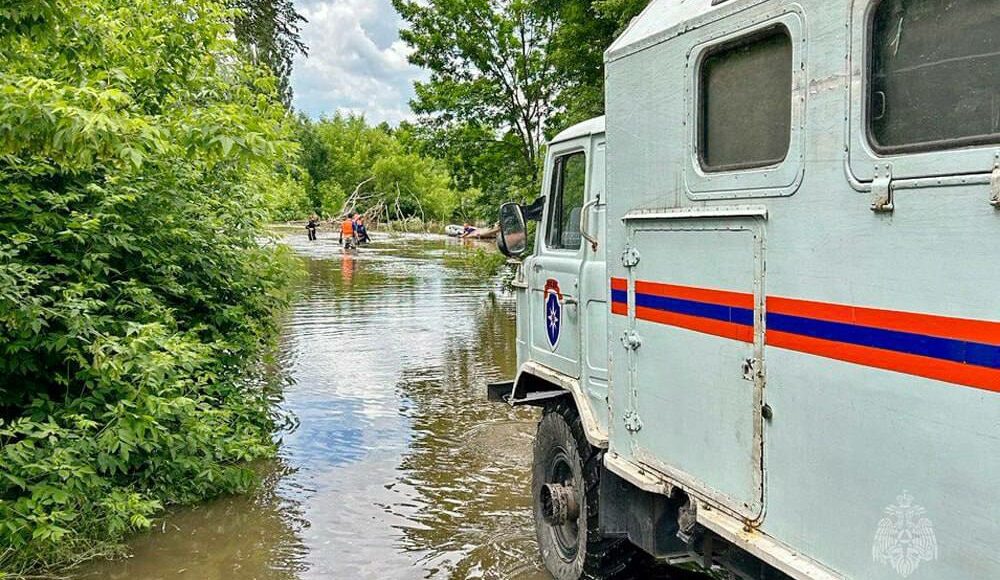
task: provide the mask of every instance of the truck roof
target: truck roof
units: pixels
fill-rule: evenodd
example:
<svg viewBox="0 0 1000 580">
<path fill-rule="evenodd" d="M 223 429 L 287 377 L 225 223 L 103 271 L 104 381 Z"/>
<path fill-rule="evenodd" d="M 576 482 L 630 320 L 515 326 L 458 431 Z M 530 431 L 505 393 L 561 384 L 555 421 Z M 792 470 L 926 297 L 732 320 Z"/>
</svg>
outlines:
<svg viewBox="0 0 1000 580">
<path fill-rule="evenodd" d="M 699 25 L 699 21 L 706 20 L 706 15 L 717 12 L 734 13 L 744 9 L 748 6 L 773 0 L 652 0 L 638 17 L 633 19 L 625 31 L 618 37 L 605 54 L 605 61 L 610 62 L 656 44 L 664 40 L 678 35 Z"/>
<path fill-rule="evenodd" d="M 582 122 L 572 126 L 564 130 L 551 139 L 549 143 L 552 144 L 577 138 L 597 134 L 603 134 L 605 131 L 605 116 L 600 116 Z"/>
</svg>

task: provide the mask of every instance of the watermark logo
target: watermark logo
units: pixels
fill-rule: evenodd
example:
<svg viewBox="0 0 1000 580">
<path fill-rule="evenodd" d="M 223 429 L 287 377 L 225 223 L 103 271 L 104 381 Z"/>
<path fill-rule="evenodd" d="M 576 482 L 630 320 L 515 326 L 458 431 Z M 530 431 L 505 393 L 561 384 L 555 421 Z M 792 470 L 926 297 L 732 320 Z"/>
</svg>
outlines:
<svg viewBox="0 0 1000 580">
<path fill-rule="evenodd" d="M 875 562 L 891 566 L 903 578 L 908 577 L 916 571 L 922 562 L 928 562 L 938 559 L 938 547 L 931 520 L 926 515 L 926 510 L 921 506 L 915 504 L 913 497 L 905 491 L 896 498 L 896 503 L 885 508 L 884 512 L 885 516 L 880 520 L 873 544 L 872 555 Z"/>
</svg>

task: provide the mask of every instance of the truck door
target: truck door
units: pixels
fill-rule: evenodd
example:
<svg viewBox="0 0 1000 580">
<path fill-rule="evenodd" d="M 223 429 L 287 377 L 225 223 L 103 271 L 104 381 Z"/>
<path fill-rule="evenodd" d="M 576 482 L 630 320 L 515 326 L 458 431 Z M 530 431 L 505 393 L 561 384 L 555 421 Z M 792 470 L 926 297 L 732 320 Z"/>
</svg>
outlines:
<svg viewBox="0 0 1000 580">
<path fill-rule="evenodd" d="M 609 310 L 609 293 L 606 260 L 605 227 L 606 212 L 605 177 L 606 143 L 602 137 L 592 141 L 587 203 L 583 206 L 584 218 L 581 224 L 584 236 L 584 254 L 580 278 L 580 300 L 583 307 L 583 318 L 581 322 L 582 342 L 582 371 L 581 384 L 596 418 L 602 429 L 606 429 L 608 417 L 609 352 L 607 342 L 607 333 Z M 596 247 L 587 240 L 587 236 L 599 242 Z"/>
<path fill-rule="evenodd" d="M 585 143 L 574 146 L 560 147 L 552 150 L 547 175 L 548 198 L 542 224 L 537 235 L 535 255 L 525 263 L 528 292 L 532 358 L 549 367 L 573 378 L 580 378 L 581 324 L 582 317 L 579 292 L 581 268 L 584 248 L 579 228 L 586 193 L 587 173 L 587 155 Z"/>
<path fill-rule="evenodd" d="M 763 374 L 760 362 L 763 345 L 763 222 L 753 216 L 714 216 L 712 210 L 704 210 L 704 216 L 679 209 L 661 214 L 626 215 L 629 249 L 622 261 L 628 261 L 634 309 L 631 319 L 635 347 L 630 352 L 632 408 L 626 411 L 625 428 L 631 432 L 634 455 L 639 461 L 712 498 L 746 518 L 755 520 L 762 511 L 762 426 L 761 415 Z"/>
</svg>

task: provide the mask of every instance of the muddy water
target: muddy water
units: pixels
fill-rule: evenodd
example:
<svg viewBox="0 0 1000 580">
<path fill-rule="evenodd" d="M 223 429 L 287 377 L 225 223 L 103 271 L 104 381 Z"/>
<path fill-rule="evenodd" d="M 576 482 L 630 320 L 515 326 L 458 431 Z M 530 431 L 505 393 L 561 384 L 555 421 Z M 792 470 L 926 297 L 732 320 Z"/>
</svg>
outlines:
<svg viewBox="0 0 1000 580">
<path fill-rule="evenodd" d="M 284 368 L 290 378 L 282 406 L 296 417 L 295 429 L 281 434 L 280 459 L 261 467 L 265 483 L 250 496 L 226 498 L 191 509 L 178 510 L 130 545 L 131 559 L 97 563 L 78 573 L 77 577 L 141 580 L 166 578 L 205 579 L 416 578 L 546 578 L 536 553 L 528 494 L 531 441 L 536 419 L 533 410 L 514 411 L 485 402 L 485 382 L 511 376 L 515 368 L 513 302 L 472 272 L 464 258 L 473 248 L 445 238 L 382 238 L 356 255 L 343 255 L 329 234 L 312 243 L 297 231 L 288 235 L 287 242 L 306 259 L 308 274 L 305 290 L 284 324 Z"/>
</svg>

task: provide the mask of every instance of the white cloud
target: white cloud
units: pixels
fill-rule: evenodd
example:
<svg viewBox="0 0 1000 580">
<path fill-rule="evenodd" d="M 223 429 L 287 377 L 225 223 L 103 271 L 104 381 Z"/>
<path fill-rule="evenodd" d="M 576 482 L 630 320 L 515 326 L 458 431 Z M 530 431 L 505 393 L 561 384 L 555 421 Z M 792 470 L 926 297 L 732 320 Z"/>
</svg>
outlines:
<svg viewBox="0 0 1000 580">
<path fill-rule="evenodd" d="M 340 112 L 362 113 L 372 123 L 387 121 L 393 124 L 414 117 L 407 103 L 413 95 L 413 81 L 427 79 L 427 72 L 406 62 L 411 49 L 398 38 L 398 31 L 402 22 L 388 0 L 297 0 L 296 4 L 300 13 L 308 19 L 302 30 L 303 41 L 309 46 L 309 56 L 296 59 L 292 80 L 295 107 L 313 117 Z"/>
</svg>

